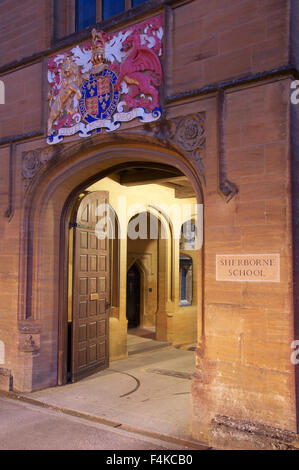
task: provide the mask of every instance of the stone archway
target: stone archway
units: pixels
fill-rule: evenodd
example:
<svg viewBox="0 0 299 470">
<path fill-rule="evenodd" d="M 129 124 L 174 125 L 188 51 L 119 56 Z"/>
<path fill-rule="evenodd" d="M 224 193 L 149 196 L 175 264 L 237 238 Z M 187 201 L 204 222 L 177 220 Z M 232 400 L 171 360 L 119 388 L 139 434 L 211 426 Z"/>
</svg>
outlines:
<svg viewBox="0 0 299 470">
<path fill-rule="evenodd" d="M 168 253 L 167 247 L 173 243 L 168 232 L 166 222 L 163 216 L 156 210 L 151 207 L 144 207 L 144 212 L 135 212 L 130 219 L 128 225 L 136 218 L 143 217 L 147 219 L 145 238 L 142 240 L 130 240 L 130 235 L 128 232 L 127 243 L 127 269 L 129 270 L 133 265 L 137 266 L 141 276 L 140 307 L 140 312 L 141 326 L 144 328 L 154 328 L 153 337 L 167 338 L 167 332 L 162 330 L 166 323 L 165 318 L 159 319 L 166 316 L 166 303 L 170 294 L 168 274 L 166 267 L 170 264 L 170 278 L 174 269 L 173 262 L 173 253 Z M 156 237 L 153 240 L 152 236 Z"/>
<path fill-rule="evenodd" d="M 65 333 L 59 334 L 63 330 L 62 325 L 67 303 L 66 287 L 67 283 L 67 272 L 65 255 L 68 242 L 65 227 L 69 220 L 74 200 L 83 189 L 119 166 L 126 166 L 138 162 L 148 164 L 170 165 L 180 169 L 191 181 L 199 203 L 203 202 L 200 176 L 186 156 L 157 144 L 141 144 L 130 136 L 126 141 L 118 145 L 108 140 L 100 145 L 90 146 L 76 146 L 66 149 L 50 161 L 46 171 L 37 175 L 28 189 L 24 203 L 22 218 L 21 281 L 22 290 L 20 294 L 19 311 L 19 329 L 20 345 L 28 340 L 27 335 L 31 338 L 32 354 L 28 354 L 28 347 L 23 369 L 19 368 L 14 378 L 15 388 L 19 390 L 31 391 L 65 382 L 63 369 L 65 344 Z M 202 309 L 200 304 L 198 310 L 199 325 L 202 323 Z"/>
</svg>

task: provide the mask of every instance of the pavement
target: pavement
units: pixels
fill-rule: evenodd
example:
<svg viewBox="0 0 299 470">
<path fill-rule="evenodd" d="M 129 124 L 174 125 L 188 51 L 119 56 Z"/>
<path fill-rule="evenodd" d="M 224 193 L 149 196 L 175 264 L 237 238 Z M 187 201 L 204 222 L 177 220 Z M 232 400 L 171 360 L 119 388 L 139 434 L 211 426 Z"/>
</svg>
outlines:
<svg viewBox="0 0 299 470">
<path fill-rule="evenodd" d="M 74 384 L 69 384 L 62 387 L 56 387 L 32 393 L 27 395 L 23 394 L 21 398 L 26 401 L 63 413 L 76 418 L 96 422 L 100 425 L 106 425 L 121 432 L 129 431 L 148 438 L 162 440 L 166 445 L 175 444 L 182 448 L 206 449 L 206 447 L 193 440 L 190 433 L 190 402 L 191 376 L 194 370 L 194 347 L 181 349 L 173 347 L 168 343 L 154 341 L 151 335 L 143 330 L 132 330 L 128 336 L 128 358 L 111 362 L 110 367 L 105 370 Z"/>
<path fill-rule="evenodd" d="M 0 450 L 116 450 L 174 450 L 179 449 L 184 451 L 184 447 L 125 431 L 116 429 L 97 423 L 90 422 L 71 416 L 67 416 L 60 412 L 41 408 L 0 396 Z"/>
</svg>

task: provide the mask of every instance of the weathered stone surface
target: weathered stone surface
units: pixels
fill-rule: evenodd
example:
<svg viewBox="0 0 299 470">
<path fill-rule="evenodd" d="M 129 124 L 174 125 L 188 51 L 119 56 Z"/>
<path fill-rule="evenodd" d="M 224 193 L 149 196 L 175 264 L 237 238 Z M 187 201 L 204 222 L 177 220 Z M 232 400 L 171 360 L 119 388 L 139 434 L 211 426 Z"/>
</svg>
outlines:
<svg viewBox="0 0 299 470">
<path fill-rule="evenodd" d="M 6 369 L 0 368 L 0 390 L 3 390 L 8 392 L 12 390 L 13 384 L 13 378 L 11 374 L 11 371 Z"/>
</svg>

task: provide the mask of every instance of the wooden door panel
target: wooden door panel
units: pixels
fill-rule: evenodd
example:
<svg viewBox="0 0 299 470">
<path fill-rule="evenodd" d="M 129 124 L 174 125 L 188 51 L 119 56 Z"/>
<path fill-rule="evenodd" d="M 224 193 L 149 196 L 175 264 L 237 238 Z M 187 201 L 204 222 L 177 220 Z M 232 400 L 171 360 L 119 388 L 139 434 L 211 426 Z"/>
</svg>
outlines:
<svg viewBox="0 0 299 470">
<path fill-rule="evenodd" d="M 87 301 L 81 301 L 79 304 L 79 318 L 82 319 L 86 318 L 87 316 Z"/>
<path fill-rule="evenodd" d="M 89 272 L 97 272 L 98 267 L 97 256 L 98 255 L 89 255 Z"/>
<path fill-rule="evenodd" d="M 106 251 L 107 247 L 107 240 L 105 239 L 98 239 L 99 249 L 105 251 Z"/>
<path fill-rule="evenodd" d="M 104 299 L 100 299 L 99 302 L 99 313 L 100 315 L 104 315 L 106 310 L 106 300 Z"/>
<path fill-rule="evenodd" d="M 78 352 L 78 369 L 81 369 L 86 367 L 87 363 L 87 351 L 86 347 L 82 349 L 79 349 Z"/>
<path fill-rule="evenodd" d="M 86 232 L 80 231 L 80 239 L 79 244 L 80 242 L 80 248 L 84 250 L 84 249 L 88 249 L 88 233 Z"/>
<path fill-rule="evenodd" d="M 106 321 L 104 320 L 99 320 L 101 321 L 97 321 L 97 336 L 100 338 L 105 336 L 106 325 Z"/>
<path fill-rule="evenodd" d="M 97 357 L 99 361 L 103 361 L 106 355 L 106 344 L 103 340 L 103 342 L 98 343 L 97 348 Z"/>
<path fill-rule="evenodd" d="M 97 346 L 96 344 L 93 344 L 89 345 L 89 364 L 92 364 L 96 362 L 97 360 Z"/>
<path fill-rule="evenodd" d="M 82 324 L 81 326 L 80 324 L 79 331 L 79 341 L 80 343 L 88 341 L 87 340 L 87 326 L 86 324 Z"/>
<path fill-rule="evenodd" d="M 97 278 L 95 277 L 90 277 L 89 280 L 89 295 L 92 294 L 97 293 L 97 288 L 98 290 L 97 285 L 98 285 Z"/>
<path fill-rule="evenodd" d="M 96 192 L 88 195 L 82 200 L 77 213 L 77 225 L 74 230 L 74 261 L 73 284 L 73 339 L 72 382 L 76 381 L 101 369 L 108 367 L 109 361 L 108 335 L 109 323 L 109 245 L 108 240 L 98 240 L 95 234 L 95 227 L 98 220 L 96 213 L 96 208 L 99 203 L 108 203 L 108 192 Z"/>
<path fill-rule="evenodd" d="M 91 250 L 97 250 L 98 248 L 98 240 L 95 234 L 89 234 L 89 245 Z"/>
<path fill-rule="evenodd" d="M 83 272 L 87 272 L 88 270 L 88 255 L 84 254 L 85 255 L 80 255 L 80 269 L 81 273 Z"/>
<path fill-rule="evenodd" d="M 99 293 L 103 295 L 106 291 L 106 277 L 99 277 L 98 280 L 98 285 Z"/>
<path fill-rule="evenodd" d="M 89 316 L 96 316 L 97 314 L 97 301 L 89 301 L 88 306 L 88 312 Z"/>
<path fill-rule="evenodd" d="M 90 322 L 89 327 L 88 334 L 89 340 L 95 340 L 97 337 L 97 323 L 95 322 L 91 323 Z"/>
<path fill-rule="evenodd" d="M 79 281 L 79 292 L 80 296 L 86 296 L 88 292 L 88 281 L 87 277 L 83 278 L 80 278 Z"/>
</svg>

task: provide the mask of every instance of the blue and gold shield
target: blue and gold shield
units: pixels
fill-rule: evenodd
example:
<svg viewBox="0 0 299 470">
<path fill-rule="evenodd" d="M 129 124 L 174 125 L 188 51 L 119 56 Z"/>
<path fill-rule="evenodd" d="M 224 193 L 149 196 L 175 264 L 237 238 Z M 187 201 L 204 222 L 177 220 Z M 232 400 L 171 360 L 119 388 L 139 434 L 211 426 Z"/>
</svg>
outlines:
<svg viewBox="0 0 299 470">
<path fill-rule="evenodd" d="M 91 74 L 88 79 L 83 82 L 81 89 L 82 97 L 79 102 L 79 109 L 83 119 L 86 123 L 91 123 L 98 120 L 110 119 L 117 107 L 120 95 L 118 91 L 115 90 L 115 84 L 117 80 L 116 74 L 107 68 L 105 68 L 100 74 Z"/>
</svg>

